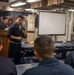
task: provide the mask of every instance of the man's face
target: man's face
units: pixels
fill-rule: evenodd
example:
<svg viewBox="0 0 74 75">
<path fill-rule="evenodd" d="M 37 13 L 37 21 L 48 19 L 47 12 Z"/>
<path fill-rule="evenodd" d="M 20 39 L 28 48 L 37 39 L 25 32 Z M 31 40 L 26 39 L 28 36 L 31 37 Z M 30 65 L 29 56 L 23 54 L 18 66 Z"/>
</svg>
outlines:
<svg viewBox="0 0 74 75">
<path fill-rule="evenodd" d="M 23 19 L 19 17 L 19 18 L 16 19 L 16 22 L 19 26 L 22 25 Z"/>
<path fill-rule="evenodd" d="M 7 24 L 8 23 L 8 19 L 6 19 L 2 21 L 4 22 L 2 23 Z"/>
</svg>

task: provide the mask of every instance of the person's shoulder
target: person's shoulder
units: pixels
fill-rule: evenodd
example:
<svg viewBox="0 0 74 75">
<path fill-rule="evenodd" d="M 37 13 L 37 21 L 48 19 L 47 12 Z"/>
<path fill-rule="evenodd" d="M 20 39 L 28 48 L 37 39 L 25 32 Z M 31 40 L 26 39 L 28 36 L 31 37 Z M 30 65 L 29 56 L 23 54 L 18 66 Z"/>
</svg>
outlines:
<svg viewBox="0 0 74 75">
<path fill-rule="evenodd" d="M 0 57 L 0 64 L 1 62 L 4 63 L 9 64 L 13 64 L 14 65 L 12 61 L 8 58 L 2 57 Z"/>
<path fill-rule="evenodd" d="M 16 28 L 16 24 L 14 24 L 10 26 L 9 29 L 13 29 Z"/>
<path fill-rule="evenodd" d="M 15 66 L 12 60 L 8 58 L 2 57 L 0 57 L 0 65 L 4 65 L 5 66 L 9 68 L 10 67 L 13 69 L 14 67 L 15 69 Z M 9 66 L 9 67 L 8 67 L 8 66 Z"/>
<path fill-rule="evenodd" d="M 0 66 L 1 64 L 0 69 L 2 72 L 0 72 L 1 75 L 5 75 L 5 73 L 7 73 L 6 75 L 8 74 L 8 75 L 12 74 L 13 75 L 17 75 L 17 71 L 15 66 L 13 62 L 9 59 L 4 57 L 0 57 Z M 4 73 L 2 73 L 3 71 Z"/>
<path fill-rule="evenodd" d="M 58 66 L 63 67 L 70 67 L 70 66 L 64 63 L 60 62 Z"/>
<path fill-rule="evenodd" d="M 3 22 L 1 20 L 0 22 L 0 26 L 3 26 Z"/>
<path fill-rule="evenodd" d="M 37 73 L 37 71 L 38 67 L 34 67 L 29 69 L 28 69 L 21 75 L 33 75 Z"/>
<path fill-rule="evenodd" d="M 58 64 L 58 66 L 62 72 L 67 74 L 68 75 L 74 75 L 74 69 L 70 66 L 66 64 L 61 63 L 59 66 Z"/>
<path fill-rule="evenodd" d="M 6 61 L 10 59 L 4 57 L 0 57 L 0 60 L 5 60 Z"/>
</svg>

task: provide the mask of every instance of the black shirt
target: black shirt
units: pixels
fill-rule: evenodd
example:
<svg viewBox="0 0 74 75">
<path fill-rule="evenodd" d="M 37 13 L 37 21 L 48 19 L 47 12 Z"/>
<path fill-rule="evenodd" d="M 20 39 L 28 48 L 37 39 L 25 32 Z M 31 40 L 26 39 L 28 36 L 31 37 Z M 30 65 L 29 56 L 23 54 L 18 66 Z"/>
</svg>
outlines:
<svg viewBox="0 0 74 75">
<path fill-rule="evenodd" d="M 25 71 L 22 75 L 74 75 L 74 69 L 68 65 L 64 64 L 61 62 L 60 62 L 55 58 L 47 58 L 49 59 L 45 59 L 39 63 L 40 64 L 36 67 L 31 68 Z"/>
<path fill-rule="evenodd" d="M 12 35 L 16 37 L 22 37 L 23 39 L 24 35 L 23 31 L 25 31 L 25 28 L 22 26 L 20 30 L 17 24 L 16 22 L 14 25 L 13 23 L 13 25 L 9 27 L 8 32 L 7 34 L 8 38 Z M 22 42 L 16 39 L 10 39 L 10 41 L 13 41 L 18 43 L 20 42 Z"/>
<path fill-rule="evenodd" d="M 7 23 L 5 26 L 2 21 L 1 23 L 0 21 L 0 30 L 6 30 L 4 29 L 8 27 Z"/>
<path fill-rule="evenodd" d="M 73 67 L 74 69 L 74 51 L 71 51 L 67 56 L 65 62 L 67 64 Z"/>
<path fill-rule="evenodd" d="M 11 60 L 3 57 L 0 57 L 0 75 L 17 75 L 17 71 L 15 66 Z"/>
</svg>

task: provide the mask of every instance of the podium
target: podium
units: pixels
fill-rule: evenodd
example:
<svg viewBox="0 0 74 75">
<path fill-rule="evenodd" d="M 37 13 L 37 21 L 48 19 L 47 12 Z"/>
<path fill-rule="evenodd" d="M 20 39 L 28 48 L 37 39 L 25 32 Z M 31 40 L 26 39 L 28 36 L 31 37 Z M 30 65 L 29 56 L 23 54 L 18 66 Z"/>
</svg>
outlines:
<svg viewBox="0 0 74 75">
<path fill-rule="evenodd" d="M 7 31 L 5 30 L 1 30 L 0 32 L 0 36 L 2 40 L 3 49 L 1 50 L 0 55 L 0 56 L 8 58 L 8 47 L 9 41 L 7 37 Z"/>
</svg>

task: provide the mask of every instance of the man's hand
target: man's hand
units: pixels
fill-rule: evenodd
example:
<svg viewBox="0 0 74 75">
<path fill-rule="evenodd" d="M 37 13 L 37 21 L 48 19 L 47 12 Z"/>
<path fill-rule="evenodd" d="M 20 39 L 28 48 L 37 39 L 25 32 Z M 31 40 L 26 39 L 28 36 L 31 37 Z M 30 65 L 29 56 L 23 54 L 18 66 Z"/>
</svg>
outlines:
<svg viewBox="0 0 74 75">
<path fill-rule="evenodd" d="M 22 37 L 17 37 L 17 40 L 21 41 L 22 39 Z"/>
<path fill-rule="evenodd" d="M 27 31 L 23 31 L 25 39 L 26 37 L 27 39 Z"/>
<path fill-rule="evenodd" d="M 8 28 L 6 28 L 4 29 L 8 31 Z"/>
<path fill-rule="evenodd" d="M 21 41 L 22 39 L 22 37 L 19 37 L 11 35 L 10 38 L 11 39 L 15 39 Z"/>
</svg>

